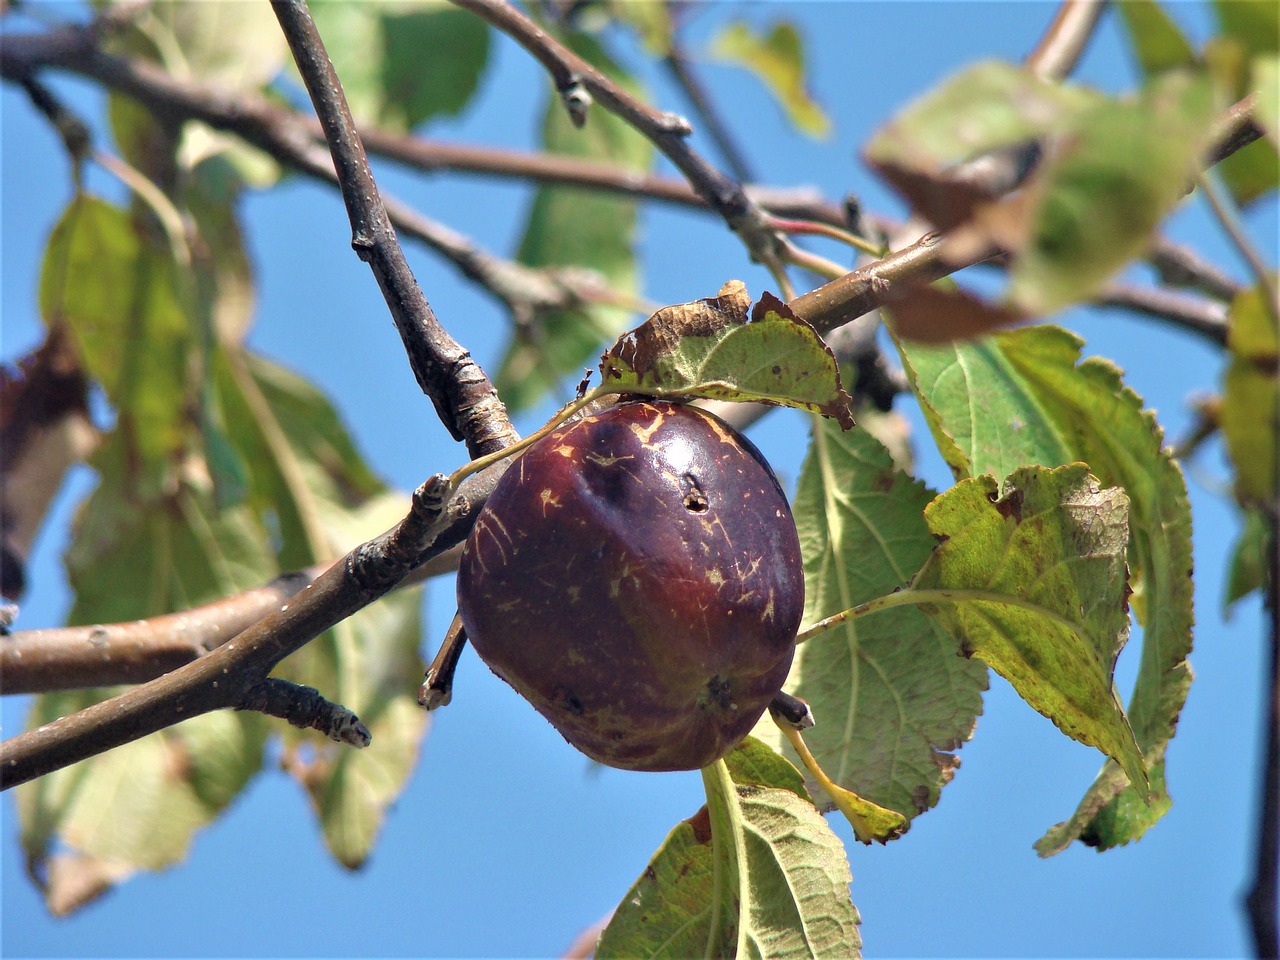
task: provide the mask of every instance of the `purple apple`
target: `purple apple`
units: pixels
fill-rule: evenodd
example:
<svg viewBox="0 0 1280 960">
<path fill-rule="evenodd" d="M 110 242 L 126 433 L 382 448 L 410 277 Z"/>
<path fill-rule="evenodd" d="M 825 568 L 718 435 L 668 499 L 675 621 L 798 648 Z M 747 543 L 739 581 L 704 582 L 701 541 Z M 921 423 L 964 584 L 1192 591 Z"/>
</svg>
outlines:
<svg viewBox="0 0 1280 960">
<path fill-rule="evenodd" d="M 533 704 L 573 746 L 605 765 L 636 770 L 698 769 L 724 756 L 750 731 L 786 679 L 803 610 L 804 589 L 798 538 L 786 498 L 760 451 L 728 425 L 696 407 L 667 402 L 627 402 L 560 427 L 524 452 L 499 483 L 478 517 L 465 546 L 457 581 L 458 606 L 470 641 L 489 667 Z"/>
</svg>

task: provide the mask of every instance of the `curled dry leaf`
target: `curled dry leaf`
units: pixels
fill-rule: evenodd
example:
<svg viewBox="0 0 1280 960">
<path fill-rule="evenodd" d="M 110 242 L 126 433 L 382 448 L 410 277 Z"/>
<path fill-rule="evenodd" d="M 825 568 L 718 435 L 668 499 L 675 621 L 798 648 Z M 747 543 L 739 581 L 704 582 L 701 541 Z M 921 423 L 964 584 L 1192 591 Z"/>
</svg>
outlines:
<svg viewBox="0 0 1280 960">
<path fill-rule="evenodd" d="M 767 292 L 753 307 L 743 282 L 735 280 L 727 282 L 715 297 L 662 308 L 639 327 L 623 335 L 601 358 L 602 383 L 627 391 L 655 396 L 762 402 L 799 408 L 834 418 L 847 428 L 853 425 L 849 397 L 842 387 L 838 364 L 828 347 L 812 326 L 797 317 L 785 303 Z"/>
</svg>

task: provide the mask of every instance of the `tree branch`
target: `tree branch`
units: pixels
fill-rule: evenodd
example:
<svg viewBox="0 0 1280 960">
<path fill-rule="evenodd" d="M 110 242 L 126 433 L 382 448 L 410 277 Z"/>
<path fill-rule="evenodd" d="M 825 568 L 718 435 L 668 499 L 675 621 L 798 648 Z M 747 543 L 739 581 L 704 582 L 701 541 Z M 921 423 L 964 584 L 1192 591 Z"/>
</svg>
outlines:
<svg viewBox="0 0 1280 960">
<path fill-rule="evenodd" d="M 250 694 L 280 661 L 332 626 L 389 592 L 422 562 L 461 541 L 507 463 L 503 461 L 466 479 L 433 516 L 429 499 L 415 496 L 413 511 L 391 530 L 349 552 L 298 593 L 228 642 L 195 661 L 109 699 L 0 743 L 0 790 L 12 787 L 208 711 L 245 708 Z"/>
<path fill-rule="evenodd" d="M 127 622 L 13 631 L 0 638 L 0 695 L 21 695 L 62 690 L 144 683 L 204 656 L 229 641 L 300 592 L 331 565 L 323 564 L 284 574 L 261 587 L 180 612 Z M 432 555 L 403 579 L 398 587 L 408 587 L 456 570 L 461 550 L 459 544 Z"/>
<path fill-rule="evenodd" d="M 273 7 L 323 127 L 352 226 L 352 247 L 371 267 L 400 334 L 419 385 L 432 400 L 443 423 L 457 439 L 464 439 L 472 457 L 496 452 L 516 440 L 504 407 L 484 372 L 465 350 L 444 329 L 420 290 L 405 259 L 380 196 L 338 78 L 304 0 L 273 0 Z"/>
<path fill-rule="evenodd" d="M 1162 289 L 1145 288 L 1116 283 L 1106 287 L 1094 301 L 1097 305 L 1120 308 L 1153 317 L 1167 322 L 1177 327 L 1200 335 L 1219 347 L 1225 347 L 1227 339 L 1227 308 L 1219 302 L 1192 297 Z"/>
<path fill-rule="evenodd" d="M 301 729 L 314 729 L 334 741 L 359 748 L 367 747 L 372 739 L 370 732 L 355 714 L 345 707 L 328 701 L 315 688 L 276 678 L 268 677 L 248 690 L 235 709 L 242 711 L 255 711 L 284 720 Z"/>
<path fill-rule="evenodd" d="M 1263 712 L 1263 763 L 1253 878 L 1249 890 L 1244 898 L 1257 958 L 1280 957 L 1280 932 L 1277 919 L 1280 914 L 1280 739 L 1280 515 L 1273 504 L 1268 516 L 1267 577 L 1264 587 L 1267 615 L 1265 701 Z"/>
<path fill-rule="evenodd" d="M 1241 292 L 1242 286 L 1228 276 L 1215 265 L 1208 262 L 1187 247 L 1175 244 L 1161 237 L 1147 256 L 1163 285 L 1176 288 L 1194 288 L 1218 300 L 1229 303 Z"/>
<path fill-rule="evenodd" d="M 1025 60 L 1026 66 L 1036 75 L 1046 79 L 1062 80 L 1072 72 L 1095 30 L 1106 5 L 1106 0 L 1064 0 L 1043 36 Z"/>
<path fill-rule="evenodd" d="M 97 49 L 98 31 L 91 26 L 67 26 L 38 35 L 0 36 L 0 76 L 17 83 L 42 67 L 63 69 L 95 80 L 138 101 L 157 115 L 178 122 L 191 118 L 236 135 L 288 168 L 332 186 L 340 185 L 332 161 L 323 145 L 323 129 L 316 120 L 243 91 L 232 96 L 221 90 L 174 77 L 152 62 L 115 57 Z M 518 317 L 540 309 L 569 307 L 600 295 L 598 280 L 586 281 L 581 272 L 533 269 L 492 255 L 458 233 L 387 195 L 382 201 L 394 226 L 449 260 L 465 276 L 483 286 Z M 411 140 L 383 134 L 389 140 Z"/>
<path fill-rule="evenodd" d="M 587 62 L 554 39 L 518 9 L 503 0 L 453 0 L 459 6 L 472 11 L 499 30 L 506 33 L 543 64 L 562 93 L 579 87 L 650 140 L 683 174 L 697 194 L 741 237 L 752 260 L 780 270 L 778 252 L 781 237 L 769 228 L 763 211 L 747 194 L 741 185 L 718 170 L 691 148 L 686 139 L 692 131 L 687 121 L 673 114 L 657 112 L 628 93 Z"/>
</svg>

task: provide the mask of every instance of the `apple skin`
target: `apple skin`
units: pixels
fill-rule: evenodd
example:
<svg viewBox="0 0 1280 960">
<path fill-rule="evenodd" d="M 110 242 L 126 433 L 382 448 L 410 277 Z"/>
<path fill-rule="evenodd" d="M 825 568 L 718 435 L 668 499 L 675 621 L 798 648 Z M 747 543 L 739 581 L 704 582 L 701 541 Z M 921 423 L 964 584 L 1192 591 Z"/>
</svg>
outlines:
<svg viewBox="0 0 1280 960">
<path fill-rule="evenodd" d="M 502 478 L 479 515 L 465 545 L 457 580 L 458 606 L 469 640 L 491 669 L 526 698 L 573 746 L 600 763 L 624 769 L 654 771 L 699 769 L 724 756 L 751 730 L 787 677 L 803 610 L 804 588 L 799 541 L 787 500 L 766 461 L 751 443 L 716 417 L 695 407 L 668 402 L 633 401 L 566 424 L 527 449 Z"/>
</svg>

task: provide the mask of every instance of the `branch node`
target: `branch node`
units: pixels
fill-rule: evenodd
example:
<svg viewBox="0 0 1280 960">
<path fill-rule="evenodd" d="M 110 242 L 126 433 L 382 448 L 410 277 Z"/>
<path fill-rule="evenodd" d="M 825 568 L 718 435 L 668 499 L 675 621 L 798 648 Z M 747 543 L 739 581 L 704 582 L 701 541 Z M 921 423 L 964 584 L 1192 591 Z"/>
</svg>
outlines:
<svg viewBox="0 0 1280 960">
<path fill-rule="evenodd" d="M 573 124 L 577 128 L 582 128 L 586 121 L 589 109 L 594 102 L 593 98 L 580 74 L 574 73 L 568 77 L 567 82 L 558 90 L 559 94 Z"/>
<path fill-rule="evenodd" d="M 372 739 L 371 733 L 355 713 L 343 706 L 329 701 L 313 687 L 305 686 L 281 679 L 269 677 L 252 686 L 234 709 L 241 711 L 250 710 L 285 720 L 295 727 L 317 730 L 333 741 L 360 748 L 368 747 Z"/>
</svg>

